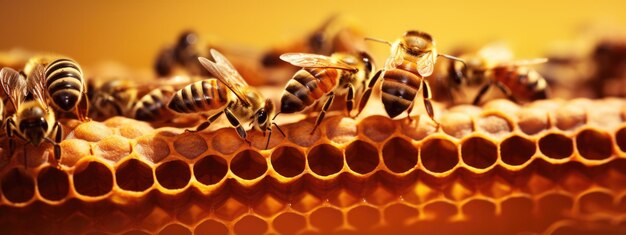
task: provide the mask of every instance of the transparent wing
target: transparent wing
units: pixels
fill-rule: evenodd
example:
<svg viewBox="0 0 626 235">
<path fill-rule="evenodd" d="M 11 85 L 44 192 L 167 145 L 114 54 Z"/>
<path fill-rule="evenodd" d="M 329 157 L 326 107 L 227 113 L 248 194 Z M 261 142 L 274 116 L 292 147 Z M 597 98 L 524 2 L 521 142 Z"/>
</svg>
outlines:
<svg viewBox="0 0 626 235">
<path fill-rule="evenodd" d="M 402 49 L 399 42 L 394 42 L 394 44 L 392 44 L 390 57 L 388 57 L 385 63 L 385 69 L 388 70 L 392 69 L 401 64 L 404 59 L 405 53 L 404 49 Z"/>
<path fill-rule="evenodd" d="M 22 76 L 16 71 L 10 68 L 4 67 L 0 72 L 0 84 L 5 93 L 8 97 L 12 104 L 15 110 L 18 110 L 18 108 L 24 100 L 27 94 L 26 87 L 27 89 L 27 84 L 23 76 Z"/>
<path fill-rule="evenodd" d="M 540 64 L 548 62 L 548 59 L 546 58 L 536 58 L 532 59 L 518 60 L 512 62 L 513 65 L 518 66 L 527 66 Z"/>
<path fill-rule="evenodd" d="M 433 73 L 434 67 L 436 60 L 436 52 L 432 51 L 428 51 L 430 52 L 427 52 L 419 58 L 417 62 L 418 72 L 422 77 L 427 77 L 431 75 Z"/>
<path fill-rule="evenodd" d="M 307 68 L 333 68 L 349 70 L 355 71 L 357 68 L 346 63 L 332 58 L 327 56 L 314 54 L 300 53 L 288 53 L 280 55 L 280 59 L 289 63 L 295 66 Z"/>
<path fill-rule="evenodd" d="M 504 43 L 499 42 L 497 43 L 492 43 L 480 49 L 477 53 L 479 57 L 484 59 L 488 62 L 487 67 L 491 67 L 499 64 L 511 62 L 514 58 L 513 53 L 509 47 Z"/>
<path fill-rule="evenodd" d="M 211 50 L 211 53 L 217 62 L 213 62 L 203 57 L 198 57 L 200 62 L 209 72 L 230 89 L 245 106 L 250 106 L 251 104 L 247 97 L 242 91 L 242 88 L 246 87 L 248 83 L 242 82 L 243 80 L 239 74 L 221 54 L 215 50 Z"/>
<path fill-rule="evenodd" d="M 248 86 L 247 82 L 245 81 L 235 68 L 225 56 L 221 54 L 221 53 L 214 49 L 211 49 L 210 52 L 215 61 L 215 63 L 219 65 L 224 67 L 223 70 L 225 72 L 229 75 L 228 78 L 234 80 L 230 82 L 234 85 L 242 86 L 243 87 Z"/>
<path fill-rule="evenodd" d="M 47 107 L 46 99 L 46 95 L 45 74 L 45 69 L 43 65 L 37 64 L 33 69 L 30 74 L 27 80 L 27 86 L 28 90 L 34 97 L 37 102 L 43 107 Z"/>
</svg>

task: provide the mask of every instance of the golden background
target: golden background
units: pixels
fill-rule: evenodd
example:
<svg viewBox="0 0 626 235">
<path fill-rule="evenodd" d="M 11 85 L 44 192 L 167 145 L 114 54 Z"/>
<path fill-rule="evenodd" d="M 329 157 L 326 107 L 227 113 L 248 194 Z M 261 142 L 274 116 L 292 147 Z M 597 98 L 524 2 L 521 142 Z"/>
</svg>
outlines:
<svg viewBox="0 0 626 235">
<path fill-rule="evenodd" d="M 0 50 L 5 51 L 15 48 L 58 53 L 70 56 L 87 66 L 107 61 L 116 61 L 134 68 L 151 68 L 155 56 L 160 48 L 175 41 L 178 34 L 185 29 L 194 29 L 203 37 L 261 48 L 265 48 L 302 36 L 320 24 L 331 14 L 340 13 L 353 18 L 368 36 L 389 40 L 395 39 L 408 29 L 419 29 L 432 33 L 443 52 L 461 44 L 477 44 L 497 40 L 504 40 L 510 43 L 519 57 L 542 56 L 548 47 L 556 42 L 575 38 L 577 29 L 591 22 L 607 22 L 621 26 L 626 25 L 626 7 L 623 1 L 546 1 L 538 0 L 516 1 L 467 1 L 459 0 L 437 1 L 303 1 L 149 1 L 145 0 L 131 1 L 13 1 L 1 0 L 0 15 L 0 26 L 3 30 L 0 42 Z M 389 50 L 382 45 L 372 45 L 378 55 Z"/>
</svg>

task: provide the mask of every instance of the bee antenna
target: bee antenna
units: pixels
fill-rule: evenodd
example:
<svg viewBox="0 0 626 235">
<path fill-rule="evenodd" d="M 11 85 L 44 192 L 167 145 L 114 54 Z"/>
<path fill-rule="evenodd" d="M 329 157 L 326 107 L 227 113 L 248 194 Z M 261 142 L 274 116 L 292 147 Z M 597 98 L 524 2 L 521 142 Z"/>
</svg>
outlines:
<svg viewBox="0 0 626 235">
<path fill-rule="evenodd" d="M 272 119 L 273 122 L 276 118 L 281 112 L 277 112 L 279 113 L 276 113 L 274 117 Z"/>
<path fill-rule="evenodd" d="M 364 40 L 368 41 L 372 41 L 386 44 L 390 46 L 391 46 L 393 45 L 389 42 L 385 40 L 378 39 L 369 37 L 365 37 Z"/>
<path fill-rule="evenodd" d="M 286 137 L 285 133 L 284 133 L 280 127 L 274 122 L 271 123 L 279 130 L 279 132 L 284 136 L 282 137 Z"/>
</svg>

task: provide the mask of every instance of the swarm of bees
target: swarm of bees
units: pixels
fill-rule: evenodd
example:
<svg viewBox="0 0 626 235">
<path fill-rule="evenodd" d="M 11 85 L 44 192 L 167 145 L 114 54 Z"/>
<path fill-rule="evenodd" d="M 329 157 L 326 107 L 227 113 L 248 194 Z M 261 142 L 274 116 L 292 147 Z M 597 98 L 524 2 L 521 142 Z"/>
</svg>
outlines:
<svg viewBox="0 0 626 235">
<path fill-rule="evenodd" d="M 450 55 L 438 52 L 434 38 L 426 32 L 410 30 L 393 42 L 363 37 L 354 31 L 336 26 L 336 19 L 332 17 L 319 28 L 313 31 L 304 41 L 285 48 L 275 48 L 258 57 L 258 63 L 267 68 L 288 68 L 289 77 L 279 79 L 286 82 L 279 101 L 265 96 L 240 74 L 242 67 L 233 65 L 231 58 L 212 48 L 205 55 L 194 31 L 184 31 L 174 45 L 164 49 L 157 57 L 154 70 L 159 79 L 149 81 L 115 78 L 102 82 L 97 79 L 87 81 L 79 64 L 68 58 L 33 57 L 18 71 L 5 66 L 0 72 L 0 84 L 5 95 L 4 100 L 12 105 L 0 101 L 0 121 L 9 140 L 9 156 L 13 155 L 15 139 L 37 146 L 46 141 L 53 146 L 56 161 L 62 157 L 59 143 L 63 140 L 63 118 L 75 118 L 81 121 L 103 120 L 116 116 L 123 116 L 152 123 L 154 125 L 172 125 L 177 118 L 195 115 L 204 119 L 194 125 L 184 125 L 186 133 L 206 130 L 223 115 L 242 140 L 250 144 L 245 124 L 250 124 L 254 130 L 268 136 L 264 149 L 268 148 L 274 126 L 284 137 L 285 135 L 275 120 L 280 114 L 309 113 L 316 119 L 310 134 L 314 133 L 335 102 L 343 106 L 336 110 L 349 117 L 357 117 L 377 93 L 387 115 L 393 119 L 406 112 L 406 118 L 412 121 L 411 112 L 416 105 L 415 100 L 420 91 L 425 111 L 435 125 L 439 125 L 432 102 L 434 92 L 462 92 L 474 87 L 477 91 L 471 102 L 477 106 L 483 101 L 490 88 L 495 87 L 506 97 L 517 103 L 548 98 L 549 81 L 535 69 L 535 65 L 549 64 L 546 58 L 515 60 L 512 51 L 501 44 L 490 44 L 478 49 Z M 383 67 L 378 68 L 364 45 L 367 40 L 388 44 L 391 49 Z M 599 60 L 622 61 L 624 44 L 600 44 L 594 55 Z M 598 66 L 598 74 L 605 73 L 607 77 L 621 76 L 624 70 L 614 71 Z M 189 76 L 174 76 L 174 70 L 185 72 Z M 448 58 L 448 63 L 438 62 L 438 57 Z M 463 103 L 453 99 L 449 104 Z"/>
</svg>

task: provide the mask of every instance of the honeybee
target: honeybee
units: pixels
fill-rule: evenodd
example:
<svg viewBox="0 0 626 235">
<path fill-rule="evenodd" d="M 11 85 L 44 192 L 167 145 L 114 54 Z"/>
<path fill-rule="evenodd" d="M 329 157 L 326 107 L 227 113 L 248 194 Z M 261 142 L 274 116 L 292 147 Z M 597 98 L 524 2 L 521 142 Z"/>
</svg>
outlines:
<svg viewBox="0 0 626 235">
<path fill-rule="evenodd" d="M 265 149 L 268 147 L 270 138 L 272 133 L 272 123 L 284 135 L 276 123 L 272 122 L 269 117 L 274 114 L 274 105 L 271 99 L 264 99 L 259 92 L 249 86 L 233 66 L 222 54 L 212 48 L 210 52 L 215 61 L 214 62 L 202 57 L 197 58 L 200 62 L 216 79 L 206 79 L 192 83 L 177 91 L 172 97 L 167 106 L 171 110 L 178 113 L 193 113 L 206 112 L 210 114 L 206 121 L 202 123 L 194 130 L 185 130 L 188 131 L 200 131 L 205 129 L 220 116 L 224 114 L 232 126 L 235 127 L 238 134 L 243 140 L 251 144 L 247 139 L 247 134 L 241 123 L 244 122 L 250 122 L 256 130 L 261 131 L 265 135 L 267 130 L 269 133 Z"/>
<path fill-rule="evenodd" d="M 32 145 L 37 146 L 46 141 L 50 143 L 54 146 L 54 156 L 57 161 L 61 158 L 61 149 L 59 144 L 62 140 L 63 136 L 63 131 L 60 125 L 56 120 L 54 112 L 50 111 L 48 105 L 43 96 L 45 92 L 45 70 L 42 64 L 37 64 L 30 73 L 27 79 L 21 73 L 9 68 L 3 68 L 0 72 L 0 84 L 16 112 L 11 117 L 7 118 L 5 127 L 7 135 L 9 138 L 9 152 L 11 156 L 14 147 L 13 138 L 14 135 Z M 26 165 L 26 145 L 24 145 L 24 162 Z"/>
<path fill-rule="evenodd" d="M 199 35 L 191 30 L 181 33 L 175 45 L 164 49 L 157 56 L 154 67 L 157 75 L 162 77 L 171 75 L 176 67 L 179 66 L 188 72 L 193 75 L 208 75 L 204 69 L 198 64 L 197 57 L 201 55 Z"/>
<path fill-rule="evenodd" d="M 132 107 L 138 96 L 138 90 L 135 83 L 132 80 L 116 79 L 107 81 L 93 89 L 93 95 L 91 101 L 93 107 L 91 110 L 91 116 L 97 120 L 102 120 L 110 117 L 126 115 Z"/>
<path fill-rule="evenodd" d="M 438 56 L 442 56 L 446 58 L 464 63 L 461 59 L 445 54 L 438 54 L 435 42 L 431 35 L 425 32 L 411 30 L 404 33 L 404 35 L 393 43 L 376 39 L 368 38 L 367 39 L 385 43 L 391 46 L 391 55 L 387 60 L 382 75 L 383 79 L 381 88 L 384 107 L 388 115 L 393 118 L 407 110 L 407 116 L 410 120 L 410 114 L 414 105 L 414 100 L 418 91 L 422 89 L 423 100 L 425 108 L 430 118 L 438 125 L 440 124 L 434 119 L 434 112 L 431 101 L 432 96 L 430 87 L 426 78 L 432 74 Z M 366 93 L 369 93 L 376 82 L 382 76 L 374 76 L 368 86 Z"/>
<path fill-rule="evenodd" d="M 89 104 L 87 96 L 87 91 L 83 76 L 83 73 L 78 63 L 70 59 L 65 58 L 57 59 L 48 63 L 49 59 L 45 58 L 33 57 L 26 65 L 23 72 L 24 75 L 30 77 L 32 72 L 35 72 L 33 68 L 41 67 L 45 67 L 43 78 L 36 80 L 42 84 L 36 84 L 44 88 L 41 91 L 37 89 L 33 90 L 35 96 L 44 102 L 50 102 L 55 109 L 64 112 L 70 112 L 74 111 L 79 120 L 84 121 L 88 120 L 88 114 Z"/>
<path fill-rule="evenodd" d="M 346 95 L 346 108 L 349 116 L 353 108 L 356 93 L 361 94 L 370 75 L 374 68 L 373 60 L 367 53 L 361 52 L 358 58 L 352 55 L 343 53 L 334 53 L 330 57 L 321 55 L 300 53 L 288 53 L 280 56 L 281 59 L 294 65 L 303 68 L 295 73 L 293 77 L 287 84 L 281 98 L 281 108 L 279 113 L 292 113 L 299 112 L 314 104 L 323 97 L 326 97 L 324 104 L 311 133 L 313 133 L 319 125 L 333 102 L 335 95 Z M 362 95 L 359 99 L 363 99 Z"/>
<path fill-rule="evenodd" d="M 171 86 L 165 86 L 158 88 L 154 89 L 138 99 L 131 108 L 129 116 L 135 119 L 139 120 L 152 122 L 165 119 L 171 115 L 165 104 L 171 99 L 175 92 L 174 88 Z"/>
<path fill-rule="evenodd" d="M 536 71 L 528 66 L 547 62 L 547 59 L 543 58 L 513 61 L 513 54 L 508 48 L 501 44 L 492 44 L 481 49 L 475 54 L 462 57 L 467 61 L 465 65 L 459 67 L 459 64 L 452 62 L 449 73 L 451 78 L 457 85 L 464 81 L 469 84 L 484 84 L 480 89 L 473 101 L 473 105 L 478 105 L 483 97 L 493 84 L 499 89 L 510 99 L 516 103 L 518 99 L 529 100 L 543 99 L 547 98 L 547 81 Z"/>
</svg>

